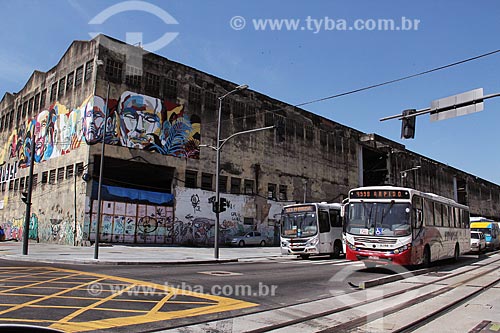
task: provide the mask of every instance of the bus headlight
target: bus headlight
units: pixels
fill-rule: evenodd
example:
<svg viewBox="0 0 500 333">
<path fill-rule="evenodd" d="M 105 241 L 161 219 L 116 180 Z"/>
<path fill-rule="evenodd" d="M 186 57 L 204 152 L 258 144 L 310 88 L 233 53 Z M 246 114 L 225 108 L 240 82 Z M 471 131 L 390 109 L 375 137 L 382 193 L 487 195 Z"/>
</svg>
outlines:
<svg viewBox="0 0 500 333">
<path fill-rule="evenodd" d="M 403 246 L 392 251 L 393 254 L 398 254 L 403 252 L 411 248 L 411 244 L 407 244 Z"/>
<path fill-rule="evenodd" d="M 289 241 L 285 240 L 282 240 L 281 245 L 283 247 L 289 247 L 290 245 Z"/>
<path fill-rule="evenodd" d="M 311 247 L 315 246 L 319 243 L 319 239 L 320 238 L 316 237 L 314 238 L 313 238 L 306 242 L 306 247 Z"/>
<path fill-rule="evenodd" d="M 350 248 L 348 249 L 355 250 L 356 250 L 356 247 L 352 244 L 350 242 L 346 241 L 346 245 Z"/>
</svg>

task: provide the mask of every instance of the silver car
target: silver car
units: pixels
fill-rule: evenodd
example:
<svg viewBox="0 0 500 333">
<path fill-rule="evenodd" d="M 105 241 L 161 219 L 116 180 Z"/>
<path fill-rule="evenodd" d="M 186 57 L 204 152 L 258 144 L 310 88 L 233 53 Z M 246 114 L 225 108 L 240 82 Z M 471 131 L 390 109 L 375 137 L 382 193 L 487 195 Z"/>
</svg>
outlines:
<svg viewBox="0 0 500 333">
<path fill-rule="evenodd" d="M 266 244 L 266 237 L 264 236 L 259 232 L 255 231 L 250 231 L 252 232 L 241 233 L 237 235 L 234 236 L 231 241 L 231 245 L 236 245 L 242 247 L 248 245 L 256 245 L 265 246 Z"/>
</svg>

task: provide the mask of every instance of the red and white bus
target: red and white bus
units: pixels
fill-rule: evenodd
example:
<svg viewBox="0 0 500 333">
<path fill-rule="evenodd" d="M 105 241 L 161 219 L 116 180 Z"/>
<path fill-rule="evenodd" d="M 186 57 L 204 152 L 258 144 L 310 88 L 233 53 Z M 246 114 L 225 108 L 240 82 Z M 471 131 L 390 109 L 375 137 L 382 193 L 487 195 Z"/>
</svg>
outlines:
<svg viewBox="0 0 500 333">
<path fill-rule="evenodd" d="M 429 193 L 422 192 L 409 188 L 386 186 L 377 187 L 360 187 L 350 191 L 347 203 L 343 205 L 344 214 L 346 250 L 346 259 L 355 261 L 360 260 L 368 267 L 387 264 L 406 265 L 420 265 L 429 266 L 431 262 L 452 257 L 457 260 L 460 255 L 470 251 L 469 208 L 448 198 Z"/>
</svg>

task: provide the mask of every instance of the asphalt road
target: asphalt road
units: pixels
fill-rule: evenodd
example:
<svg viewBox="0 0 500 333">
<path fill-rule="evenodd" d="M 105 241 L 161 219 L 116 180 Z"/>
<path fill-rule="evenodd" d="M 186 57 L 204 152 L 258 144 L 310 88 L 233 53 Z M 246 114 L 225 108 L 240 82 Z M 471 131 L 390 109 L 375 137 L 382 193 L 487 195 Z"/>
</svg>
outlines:
<svg viewBox="0 0 500 333">
<path fill-rule="evenodd" d="M 308 260 L 275 258 L 254 261 L 220 264 L 174 265 L 132 265 L 128 266 L 43 264 L 0 260 L 0 323 L 18 323 L 44 326 L 67 331 L 77 331 L 138 332 L 153 331 L 227 317 L 235 315 L 288 306 L 355 291 L 352 286 L 371 279 L 388 276 L 396 272 L 381 268 L 366 270 L 361 262 L 347 262 L 343 259 L 316 258 Z"/>
</svg>

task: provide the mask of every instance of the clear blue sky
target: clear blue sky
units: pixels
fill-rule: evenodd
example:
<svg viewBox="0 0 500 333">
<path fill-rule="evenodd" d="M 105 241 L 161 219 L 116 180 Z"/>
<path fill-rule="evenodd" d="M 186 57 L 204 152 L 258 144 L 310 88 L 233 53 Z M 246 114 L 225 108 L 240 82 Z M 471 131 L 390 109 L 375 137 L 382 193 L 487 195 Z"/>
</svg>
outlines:
<svg viewBox="0 0 500 333">
<path fill-rule="evenodd" d="M 144 43 L 151 43 L 167 32 L 178 32 L 178 37 L 155 53 L 239 84 L 249 84 L 251 89 L 291 104 L 297 104 L 402 77 L 500 49 L 500 2 L 496 0 L 470 1 L 463 0 L 445 1 L 428 0 L 420 1 L 382 0 L 350 1 L 263 1 L 192 1 L 188 0 L 148 1 L 174 17 L 178 24 L 167 24 L 151 13 L 132 10 L 117 13 L 101 24 L 90 25 L 89 21 L 108 7 L 119 3 L 125 9 L 125 1 L 0 0 L 0 26 L 2 45 L 0 49 L 0 93 L 19 91 L 35 69 L 46 71 L 55 65 L 73 40 L 89 40 L 89 32 L 100 32 L 122 40 L 126 39 L 127 32 L 140 32 Z M 500 92 L 500 53 L 491 56 L 423 76 L 347 96 L 305 106 L 307 110 L 361 131 L 378 134 L 403 144 L 413 151 L 500 185 L 500 156 L 498 135 L 500 127 L 500 97 L 485 101 L 485 110 L 475 114 L 437 122 L 430 122 L 429 115 L 418 117 L 415 140 L 400 140 L 400 120 L 380 122 L 380 118 L 396 114 L 407 108 L 426 108 L 434 100 L 482 87 L 485 94 Z M 342 24 L 353 26 L 358 19 L 367 26 L 380 19 L 393 19 L 398 27 L 402 19 L 419 20 L 418 30 L 379 31 L 375 30 L 345 30 Z M 258 31 L 252 23 L 259 19 L 286 19 L 301 20 L 297 30 Z M 246 26 L 240 30 L 233 29 L 229 23 L 235 15 L 246 19 Z M 325 26 L 325 21 L 336 23 L 336 30 Z"/>
</svg>

